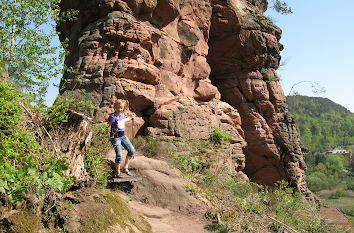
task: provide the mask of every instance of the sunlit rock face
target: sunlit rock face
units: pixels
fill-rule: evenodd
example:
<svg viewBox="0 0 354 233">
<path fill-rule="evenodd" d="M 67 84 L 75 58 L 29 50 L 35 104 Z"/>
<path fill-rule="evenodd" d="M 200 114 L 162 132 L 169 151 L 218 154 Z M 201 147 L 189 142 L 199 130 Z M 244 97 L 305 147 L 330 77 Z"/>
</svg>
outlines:
<svg viewBox="0 0 354 233">
<path fill-rule="evenodd" d="M 268 4 L 265 0 L 83 0 L 74 1 L 62 0 L 62 9 L 79 9 L 78 20 L 58 25 L 58 30 L 62 32 L 62 40 L 69 38 L 68 50 L 70 52 L 65 61 L 66 65 L 73 68 L 75 72 L 65 74 L 61 82 L 60 91 L 64 97 L 72 96 L 78 101 L 90 100 L 96 108 L 88 112 L 97 122 L 104 121 L 113 110 L 113 103 L 118 99 L 129 100 L 131 110 L 139 116 L 136 122 L 137 133 L 154 135 L 165 134 L 173 136 L 189 138 L 206 138 L 212 130 L 218 128 L 232 135 L 232 152 L 228 156 L 229 160 L 234 162 L 236 172 L 245 172 L 250 180 L 263 184 L 271 184 L 284 178 L 294 187 L 305 194 L 309 194 L 304 178 L 305 165 L 297 130 L 292 117 L 288 112 L 284 94 L 275 70 L 279 65 L 281 46 L 279 42 L 281 31 L 262 15 Z"/>
</svg>

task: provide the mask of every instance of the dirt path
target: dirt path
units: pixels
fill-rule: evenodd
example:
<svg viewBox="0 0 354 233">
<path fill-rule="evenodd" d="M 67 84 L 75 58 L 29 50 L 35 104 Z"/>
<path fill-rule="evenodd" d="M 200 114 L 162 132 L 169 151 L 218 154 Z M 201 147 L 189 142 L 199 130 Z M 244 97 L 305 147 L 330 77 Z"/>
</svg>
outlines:
<svg viewBox="0 0 354 233">
<path fill-rule="evenodd" d="M 131 170 L 134 175 L 141 176 L 143 180 L 135 183 L 133 188 L 130 193 L 118 192 L 125 200 L 133 200 L 128 202 L 130 208 L 142 215 L 151 224 L 153 233 L 205 233 L 209 232 L 204 227 L 209 223 L 203 217 L 203 212 L 205 214 L 207 203 L 191 196 L 184 188 L 186 181 L 172 168 L 165 162 L 158 160 L 144 157 L 138 152 L 135 159 L 131 162 Z M 115 155 L 114 151 L 110 151 L 106 158 L 113 161 Z M 125 153 L 123 157 L 125 158 Z"/>
<path fill-rule="evenodd" d="M 188 216 L 173 212 L 169 210 L 164 208 L 146 205 L 137 201 L 129 201 L 129 206 L 137 212 L 145 217 L 145 219 L 149 222 L 152 227 L 152 231 L 155 233 L 207 233 L 211 233 L 204 228 L 208 223 L 200 219 L 196 216 Z"/>
</svg>

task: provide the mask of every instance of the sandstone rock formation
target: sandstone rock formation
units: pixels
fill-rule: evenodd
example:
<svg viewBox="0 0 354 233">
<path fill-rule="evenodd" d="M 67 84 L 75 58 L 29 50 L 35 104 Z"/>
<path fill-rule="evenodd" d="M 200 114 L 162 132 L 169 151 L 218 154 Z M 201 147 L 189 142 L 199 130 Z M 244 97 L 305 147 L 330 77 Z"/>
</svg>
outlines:
<svg viewBox="0 0 354 233">
<path fill-rule="evenodd" d="M 65 74 L 60 85 L 60 92 L 65 97 L 72 96 L 78 100 L 90 100 L 97 109 L 88 113 L 98 122 L 103 121 L 113 109 L 113 103 L 120 98 L 130 100 L 130 110 L 139 115 L 137 132 L 155 135 L 162 134 L 186 138 L 207 137 L 213 129 L 218 128 L 231 134 L 233 139 L 231 147 L 235 148 L 230 156 L 235 162 L 236 171 L 240 173 L 246 163 L 244 171 L 251 180 L 264 184 L 271 184 L 285 178 L 297 190 L 309 194 L 304 178 L 305 165 L 298 135 L 293 119 L 288 112 L 284 94 L 275 71 L 279 65 L 281 46 L 279 42 L 281 30 L 271 23 L 263 14 L 267 6 L 267 0 L 84 0 L 62 0 L 62 9 L 78 9 L 80 13 L 76 21 L 63 23 L 57 26 L 62 33 L 62 39 L 69 38 L 69 54 L 65 61 L 66 65 L 74 68 L 75 72 Z"/>
</svg>

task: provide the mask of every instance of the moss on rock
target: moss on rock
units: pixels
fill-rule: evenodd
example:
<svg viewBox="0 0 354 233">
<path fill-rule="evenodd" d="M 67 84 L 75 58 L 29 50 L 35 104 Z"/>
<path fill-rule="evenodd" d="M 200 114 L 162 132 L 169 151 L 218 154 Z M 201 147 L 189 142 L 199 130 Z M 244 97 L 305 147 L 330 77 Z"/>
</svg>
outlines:
<svg viewBox="0 0 354 233">
<path fill-rule="evenodd" d="M 93 216 L 81 220 L 81 225 L 80 232 L 91 233 L 101 232 L 105 232 L 109 229 L 112 230 L 112 227 L 126 231 L 127 230 L 132 233 L 137 231 L 144 233 L 148 233 L 152 232 L 151 227 L 147 221 L 141 216 L 132 213 L 126 203 L 119 196 L 114 194 L 111 192 L 107 192 L 102 194 L 95 198 L 96 202 L 104 204 L 104 209 Z"/>
<path fill-rule="evenodd" d="M 7 221 L 8 221 L 7 227 L 6 228 L 7 232 L 26 233 L 34 233 L 38 232 L 40 224 L 40 217 L 34 214 L 31 210 L 25 209 L 20 209 L 15 213 L 8 217 Z"/>
</svg>

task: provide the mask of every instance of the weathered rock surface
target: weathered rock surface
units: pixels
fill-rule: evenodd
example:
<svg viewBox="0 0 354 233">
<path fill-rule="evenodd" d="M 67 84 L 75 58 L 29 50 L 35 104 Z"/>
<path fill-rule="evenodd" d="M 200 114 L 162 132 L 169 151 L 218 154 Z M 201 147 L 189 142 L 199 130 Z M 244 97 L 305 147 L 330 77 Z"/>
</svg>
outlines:
<svg viewBox="0 0 354 233">
<path fill-rule="evenodd" d="M 90 112 L 96 122 L 104 121 L 113 110 L 113 103 L 118 99 L 128 99 L 130 103 L 130 110 L 137 113 L 139 125 L 137 132 L 155 135 L 162 134 L 186 138 L 207 137 L 213 129 L 218 128 L 233 135 L 232 146 L 237 148 L 232 156 L 237 174 L 244 171 L 251 180 L 264 184 L 271 184 L 282 179 L 287 179 L 293 187 L 304 193 L 308 193 L 304 177 L 305 165 L 298 135 L 293 119 L 288 112 L 284 94 L 275 70 L 279 65 L 281 46 L 279 42 L 281 31 L 262 15 L 267 6 L 267 0 L 233 0 L 229 1 L 213 0 L 87 0 L 70 1 L 62 0 L 62 9 L 74 8 L 80 11 L 77 21 L 63 23 L 57 27 L 62 33 L 62 40 L 68 36 L 70 55 L 66 57 L 65 65 L 73 67 L 76 72 L 65 74 L 60 86 L 60 91 L 63 96 L 72 96 L 78 100 L 90 100 L 97 109 Z"/>
<path fill-rule="evenodd" d="M 266 184 L 271 184 L 281 179 L 285 179 L 298 190 L 308 193 L 304 177 L 305 165 L 298 134 L 294 121 L 287 108 L 285 97 L 275 70 L 279 66 L 280 54 L 283 46 L 278 42 L 281 31 L 277 28 L 267 19 L 261 15 L 266 6 L 260 1 L 254 1 L 261 7 L 255 8 L 252 2 L 234 1 L 227 3 L 215 0 L 211 1 L 213 9 L 209 39 L 209 48 L 208 60 L 212 71 L 210 77 L 212 83 L 216 85 L 222 96 L 222 100 L 228 102 L 240 113 L 247 146 L 244 150 L 246 157 L 246 167 L 244 171 L 251 180 Z"/>
</svg>

